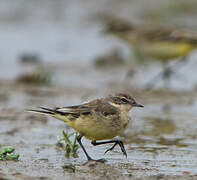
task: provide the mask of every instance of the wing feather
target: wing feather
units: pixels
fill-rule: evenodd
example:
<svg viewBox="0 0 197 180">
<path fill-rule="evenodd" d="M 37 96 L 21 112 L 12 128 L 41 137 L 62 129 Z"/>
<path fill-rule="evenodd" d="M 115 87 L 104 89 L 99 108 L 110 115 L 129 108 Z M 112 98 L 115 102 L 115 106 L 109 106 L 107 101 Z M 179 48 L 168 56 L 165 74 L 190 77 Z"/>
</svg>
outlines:
<svg viewBox="0 0 197 180">
<path fill-rule="evenodd" d="M 96 100 L 80 105 L 64 107 L 60 108 L 56 108 L 55 111 L 56 112 L 62 115 L 69 115 L 67 114 L 79 115 L 81 114 L 86 115 L 90 114 L 92 112 L 100 113 L 106 116 L 109 115 L 113 115 L 117 113 L 118 113 L 118 109 L 107 102 L 102 100 Z"/>
</svg>

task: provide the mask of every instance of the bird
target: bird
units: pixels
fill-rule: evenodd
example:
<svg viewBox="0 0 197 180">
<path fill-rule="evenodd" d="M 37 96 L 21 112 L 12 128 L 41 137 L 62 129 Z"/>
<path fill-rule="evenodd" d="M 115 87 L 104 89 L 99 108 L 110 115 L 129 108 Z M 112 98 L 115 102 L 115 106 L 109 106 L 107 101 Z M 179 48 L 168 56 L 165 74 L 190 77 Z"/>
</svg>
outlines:
<svg viewBox="0 0 197 180">
<path fill-rule="evenodd" d="M 106 33 L 117 37 L 125 42 L 133 49 L 136 56 L 138 60 L 142 60 L 147 61 L 147 59 L 151 59 L 156 60 L 161 62 L 164 68 L 162 75 L 163 79 L 168 81 L 172 73 L 172 69 L 168 65 L 169 62 L 176 59 L 186 60 L 188 55 L 197 48 L 197 33 L 193 31 L 179 28 L 171 28 L 166 26 L 156 25 L 135 25 L 130 22 L 120 18 L 115 17 L 113 18 L 111 17 L 106 23 L 104 31 Z"/>
<path fill-rule="evenodd" d="M 96 99 L 82 104 L 78 105 L 63 107 L 50 108 L 40 107 L 40 109 L 28 109 L 28 111 L 45 114 L 49 115 L 64 122 L 73 129 L 78 132 L 77 141 L 86 155 L 88 161 L 92 161 L 105 162 L 105 159 L 98 159 L 96 160 L 90 157 L 81 141 L 82 137 L 84 137 L 91 140 L 91 144 L 95 146 L 109 143 L 114 145 L 105 151 L 105 153 L 114 149 L 116 145 L 119 145 L 123 154 L 127 157 L 127 154 L 124 145 L 122 141 L 117 139 L 112 139 L 121 134 L 128 128 L 130 120 L 131 120 L 130 111 L 133 107 L 145 107 L 142 105 L 137 103 L 129 94 L 121 93 L 117 93 L 113 95 L 109 95 L 105 97 Z M 101 140 L 107 140 L 105 141 L 99 141 Z"/>
</svg>

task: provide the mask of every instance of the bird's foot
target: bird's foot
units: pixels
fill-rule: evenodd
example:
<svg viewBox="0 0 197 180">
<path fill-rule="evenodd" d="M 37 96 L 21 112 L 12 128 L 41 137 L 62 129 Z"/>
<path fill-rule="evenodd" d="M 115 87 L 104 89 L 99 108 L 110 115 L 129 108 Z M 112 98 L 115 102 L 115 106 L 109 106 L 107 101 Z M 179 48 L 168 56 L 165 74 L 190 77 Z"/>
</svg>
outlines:
<svg viewBox="0 0 197 180">
<path fill-rule="evenodd" d="M 118 143 L 114 143 L 114 144 L 111 148 L 107 149 L 104 153 L 105 155 L 108 151 L 112 151 Z"/>
<path fill-rule="evenodd" d="M 106 150 L 104 154 L 105 154 L 109 151 L 112 151 L 115 147 L 118 143 L 120 147 L 122 152 L 126 157 L 127 159 L 127 154 L 122 141 L 117 141 L 112 147 Z"/>
<path fill-rule="evenodd" d="M 127 159 L 127 154 L 124 146 L 122 142 L 122 140 L 120 144 L 119 144 L 122 152 L 125 156 Z"/>
</svg>

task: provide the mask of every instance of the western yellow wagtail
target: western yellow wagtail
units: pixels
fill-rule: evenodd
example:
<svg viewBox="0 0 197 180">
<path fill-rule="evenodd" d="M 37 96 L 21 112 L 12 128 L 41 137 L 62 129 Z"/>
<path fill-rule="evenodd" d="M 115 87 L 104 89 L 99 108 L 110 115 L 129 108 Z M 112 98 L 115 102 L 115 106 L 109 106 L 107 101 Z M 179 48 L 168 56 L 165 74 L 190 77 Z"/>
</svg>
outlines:
<svg viewBox="0 0 197 180">
<path fill-rule="evenodd" d="M 111 139 L 119 135 L 128 127 L 130 120 L 130 115 L 129 111 L 130 111 L 132 107 L 143 107 L 143 105 L 138 104 L 130 95 L 126 94 L 121 94 L 121 93 L 113 96 L 109 96 L 104 98 L 92 100 L 92 101 L 80 105 L 57 108 L 52 109 L 48 108 L 40 107 L 40 110 L 27 110 L 31 111 L 50 115 L 55 118 L 59 119 L 66 123 L 69 126 L 79 133 L 77 140 L 84 152 L 88 160 L 98 161 L 103 162 L 106 160 L 104 159 L 93 160 L 88 154 L 81 141 L 81 139 L 83 136 L 90 140 L 91 140 L 92 145 L 97 146 L 95 145 L 100 145 L 109 143 L 113 143 L 113 146 L 106 151 L 105 153 L 109 151 L 113 150 L 116 145 L 119 145 L 124 155 L 127 156 L 127 154 L 122 141 L 120 140 L 112 140 L 100 142 L 97 142 L 97 140 L 102 140 Z"/>
<path fill-rule="evenodd" d="M 114 18 L 109 21 L 106 26 L 105 31 L 107 33 L 115 36 L 125 41 L 128 45 L 132 47 L 138 58 L 145 59 L 153 59 L 161 61 L 165 67 L 168 62 L 177 58 L 186 59 L 189 53 L 190 53 L 197 48 L 197 34 L 196 32 L 180 29 L 172 29 L 161 26 L 140 26 L 142 27 L 132 25 L 130 22 L 120 19 Z M 163 74 L 163 78 L 168 77 L 169 78 L 170 73 L 170 69 L 168 67 Z"/>
</svg>

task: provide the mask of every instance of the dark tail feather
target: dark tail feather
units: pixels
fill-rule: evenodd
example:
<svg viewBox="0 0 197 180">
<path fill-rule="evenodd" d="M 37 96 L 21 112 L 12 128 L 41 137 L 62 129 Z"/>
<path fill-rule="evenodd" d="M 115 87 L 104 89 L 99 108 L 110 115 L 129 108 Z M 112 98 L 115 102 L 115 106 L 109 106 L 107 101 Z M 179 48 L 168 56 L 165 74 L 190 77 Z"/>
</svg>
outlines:
<svg viewBox="0 0 197 180">
<path fill-rule="evenodd" d="M 42 107 L 38 107 L 40 108 L 47 111 L 51 112 L 55 112 L 55 110 L 53 109 Z"/>
<path fill-rule="evenodd" d="M 54 110 L 46 108 L 40 107 L 42 109 L 44 110 L 42 110 L 28 109 L 25 111 L 35 112 L 39 113 L 48 114 L 54 115 L 54 113 L 55 115 Z"/>
</svg>

